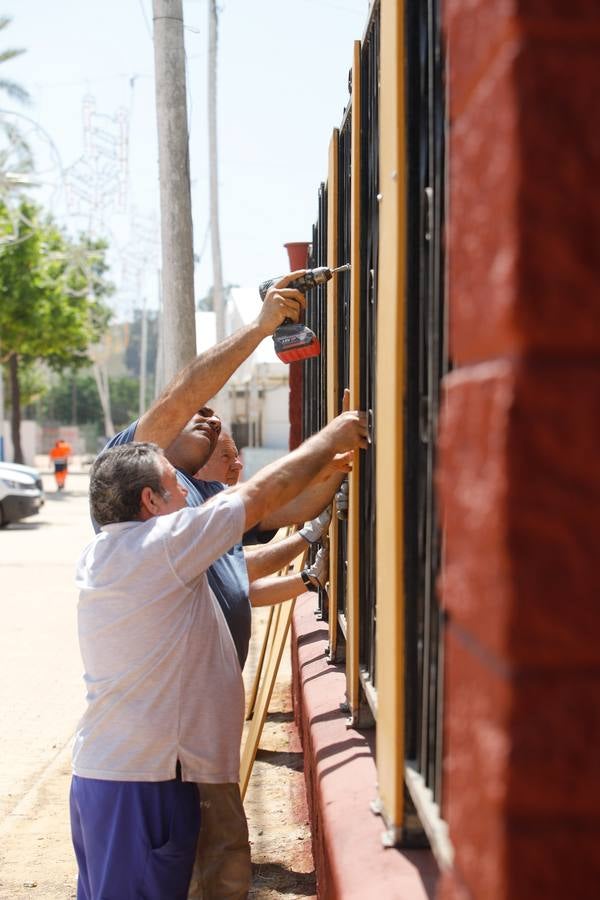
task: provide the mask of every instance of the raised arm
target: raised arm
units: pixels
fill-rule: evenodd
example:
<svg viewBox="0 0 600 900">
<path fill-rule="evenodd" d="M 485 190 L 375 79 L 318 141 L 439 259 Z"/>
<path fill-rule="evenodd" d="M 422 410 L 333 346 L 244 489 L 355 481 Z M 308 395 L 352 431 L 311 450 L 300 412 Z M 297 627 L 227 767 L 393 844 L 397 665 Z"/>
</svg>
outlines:
<svg viewBox="0 0 600 900">
<path fill-rule="evenodd" d="M 246 515 L 244 530 L 248 530 L 259 522 L 263 522 L 272 510 L 285 505 L 298 496 L 304 487 L 314 479 L 335 455 L 359 448 L 366 448 L 368 444 L 366 414 L 357 411 L 343 413 L 285 457 L 266 466 L 246 482 L 228 490 L 239 493 L 244 503 Z"/>
<path fill-rule="evenodd" d="M 174 440 L 195 412 L 206 404 L 208 400 L 216 394 L 265 337 L 271 335 L 286 318 L 296 321 L 305 305 L 304 295 L 298 290 L 286 288 L 287 284 L 304 270 L 299 270 L 283 277 L 268 292 L 255 322 L 245 327 L 207 351 L 201 354 L 180 372 L 175 377 L 152 406 L 139 420 L 135 435 L 136 441 L 152 441 L 165 448 Z"/>
<path fill-rule="evenodd" d="M 271 530 L 285 526 L 303 523 L 315 517 L 323 508 L 331 503 L 335 494 L 347 473 L 348 467 L 341 470 L 337 469 L 324 480 L 319 475 L 314 479 L 291 501 L 267 514 L 259 523 L 259 530 Z"/>
<path fill-rule="evenodd" d="M 352 453 L 342 453 L 336 455 L 312 481 L 290 502 L 270 512 L 259 524 L 259 530 L 269 530 L 305 522 L 313 518 L 322 510 L 331 503 L 342 482 L 352 467 Z M 350 394 L 349 390 L 345 388 L 342 403 L 342 413 L 349 411 Z"/>
</svg>

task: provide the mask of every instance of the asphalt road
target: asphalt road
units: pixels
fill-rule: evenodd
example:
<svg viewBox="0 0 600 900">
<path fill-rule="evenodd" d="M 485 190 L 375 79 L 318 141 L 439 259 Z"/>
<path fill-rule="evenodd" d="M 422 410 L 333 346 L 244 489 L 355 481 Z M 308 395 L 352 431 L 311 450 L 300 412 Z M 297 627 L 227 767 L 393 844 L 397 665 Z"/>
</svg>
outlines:
<svg viewBox="0 0 600 900">
<path fill-rule="evenodd" d="M 88 514 L 87 475 L 69 473 L 66 492 L 57 494 L 51 476 L 45 477 L 46 504 L 38 515 L 0 530 L 0 605 L 2 621 L 0 632 L 0 760 L 0 899 L 35 897 L 51 900 L 75 896 L 75 863 L 69 838 L 68 797 L 72 737 L 84 706 L 84 691 L 76 628 L 77 595 L 74 584 L 74 567 L 79 554 L 92 535 Z"/>
</svg>

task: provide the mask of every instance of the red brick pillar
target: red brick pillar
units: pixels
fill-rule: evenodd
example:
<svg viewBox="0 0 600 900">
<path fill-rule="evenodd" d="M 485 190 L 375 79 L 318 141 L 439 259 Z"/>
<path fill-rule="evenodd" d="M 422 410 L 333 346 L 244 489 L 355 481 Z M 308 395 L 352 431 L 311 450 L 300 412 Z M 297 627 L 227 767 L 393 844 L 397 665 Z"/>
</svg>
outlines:
<svg viewBox="0 0 600 900">
<path fill-rule="evenodd" d="M 447 614 L 443 811 L 455 849 L 455 868 L 444 877 L 439 896 L 447 900 L 581 900 L 600 891 L 600 569 L 597 550 L 600 534 L 600 9 L 593 0 L 474 0 L 446 0 L 449 73 L 449 257 L 450 338 L 454 372 L 446 379 L 439 478 L 446 537 L 446 557 L 440 585 Z"/>
<path fill-rule="evenodd" d="M 290 387 L 289 400 L 289 412 L 290 426 L 289 449 L 293 451 L 302 441 L 302 416 L 303 394 L 303 362 L 290 363 L 289 383 Z M 307 268 L 308 263 L 308 250 L 310 246 L 308 242 L 294 242 L 284 244 L 287 251 L 290 265 L 290 271 Z"/>
</svg>

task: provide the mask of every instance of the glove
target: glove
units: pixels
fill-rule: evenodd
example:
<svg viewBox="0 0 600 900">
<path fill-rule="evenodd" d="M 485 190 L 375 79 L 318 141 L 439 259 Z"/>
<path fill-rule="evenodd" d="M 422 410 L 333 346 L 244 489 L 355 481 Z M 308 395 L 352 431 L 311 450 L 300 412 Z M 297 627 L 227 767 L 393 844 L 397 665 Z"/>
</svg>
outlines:
<svg viewBox="0 0 600 900">
<path fill-rule="evenodd" d="M 297 532 L 310 544 L 317 542 L 328 529 L 332 513 L 331 505 L 324 509 L 318 517 L 307 523 Z"/>
<path fill-rule="evenodd" d="M 349 484 L 346 478 L 342 483 L 338 491 L 335 495 L 336 514 L 338 519 L 347 519 L 348 511 Z"/>
<path fill-rule="evenodd" d="M 322 547 L 317 553 L 314 563 L 309 567 L 302 570 L 300 574 L 308 590 L 316 591 L 320 588 L 324 588 L 328 579 L 329 571 L 329 551 Z"/>
</svg>

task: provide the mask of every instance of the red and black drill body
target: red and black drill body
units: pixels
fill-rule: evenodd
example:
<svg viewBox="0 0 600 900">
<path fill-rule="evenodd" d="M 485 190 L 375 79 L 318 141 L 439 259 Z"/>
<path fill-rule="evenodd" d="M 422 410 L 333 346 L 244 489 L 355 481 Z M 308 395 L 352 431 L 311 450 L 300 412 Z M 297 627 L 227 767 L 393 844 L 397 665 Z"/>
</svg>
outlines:
<svg viewBox="0 0 600 900">
<path fill-rule="evenodd" d="M 294 323 L 287 319 L 275 332 L 273 338 L 276 354 L 281 361 L 288 363 L 306 359 L 320 354 L 320 343 L 316 335 L 305 323 Z M 330 280 L 334 273 L 349 270 L 351 265 L 346 264 L 336 268 L 322 267 L 306 270 L 303 275 L 286 285 L 287 288 L 293 288 L 305 293 L 309 290 Z M 259 292 L 263 302 L 268 291 L 282 276 L 278 276 L 259 284 Z"/>
</svg>

